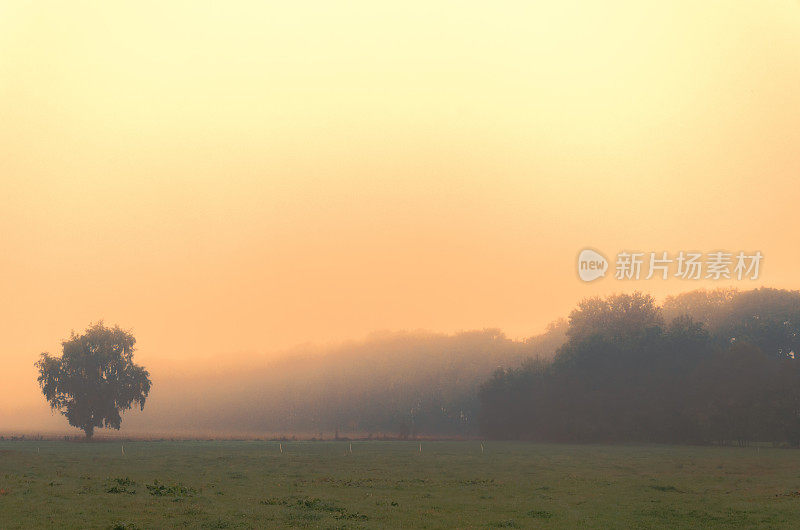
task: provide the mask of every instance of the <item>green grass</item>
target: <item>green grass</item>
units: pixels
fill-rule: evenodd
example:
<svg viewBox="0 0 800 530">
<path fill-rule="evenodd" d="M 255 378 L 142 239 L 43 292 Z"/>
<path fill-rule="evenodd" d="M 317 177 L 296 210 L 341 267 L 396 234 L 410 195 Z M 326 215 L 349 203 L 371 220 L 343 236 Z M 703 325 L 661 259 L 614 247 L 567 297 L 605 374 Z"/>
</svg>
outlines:
<svg viewBox="0 0 800 530">
<path fill-rule="evenodd" d="M 268 528 L 272 527 L 355 528 L 555 528 L 800 527 L 800 452 L 786 449 L 644 446 L 545 445 L 489 442 L 483 455 L 478 442 L 424 442 L 421 454 L 417 442 L 352 442 L 353 454 L 347 453 L 348 442 L 284 442 L 282 455 L 277 442 L 126 442 L 124 457 L 119 443 L 17 442 L 0 442 L 0 528 Z"/>
</svg>

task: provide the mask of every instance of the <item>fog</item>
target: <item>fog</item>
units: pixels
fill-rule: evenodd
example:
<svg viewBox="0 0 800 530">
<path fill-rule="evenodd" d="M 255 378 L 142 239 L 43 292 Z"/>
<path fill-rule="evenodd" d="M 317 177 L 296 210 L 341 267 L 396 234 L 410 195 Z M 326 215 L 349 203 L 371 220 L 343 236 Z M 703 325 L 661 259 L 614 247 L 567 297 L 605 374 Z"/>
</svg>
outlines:
<svg viewBox="0 0 800 530">
<path fill-rule="evenodd" d="M 564 339 L 566 321 L 556 321 L 543 334 L 524 340 L 511 340 L 496 328 L 448 335 L 422 331 L 376 333 L 363 340 L 325 347 L 305 346 L 285 352 L 273 360 L 237 357 L 237 365 L 199 371 L 190 367 L 182 374 L 152 373 L 153 387 L 144 411 L 133 410 L 125 413 L 122 434 L 154 436 L 270 436 L 334 437 L 338 431 L 340 436 L 472 435 L 476 433 L 477 390 L 496 368 L 517 366 L 528 357 L 551 358 Z M 11 424 L 26 432 L 66 432 L 71 429 L 59 414 L 46 418 L 41 407 L 10 418 Z M 110 434 L 106 429 L 97 434 Z"/>
<path fill-rule="evenodd" d="M 499 330 L 491 329 L 447 335 L 421 331 L 376 333 L 361 341 L 354 341 L 330 347 L 305 347 L 286 352 L 278 359 L 262 363 L 245 363 L 246 367 L 224 369 L 218 372 L 161 377 L 153 375 L 154 388 L 144 412 L 129 413 L 124 420 L 127 433 L 162 433 L 223 436 L 336 436 L 350 436 L 465 435 L 474 434 L 478 387 L 496 368 L 516 366 L 528 356 L 550 358 L 564 339 L 565 324 L 555 323 L 545 334 L 520 341 L 510 340 Z"/>
</svg>

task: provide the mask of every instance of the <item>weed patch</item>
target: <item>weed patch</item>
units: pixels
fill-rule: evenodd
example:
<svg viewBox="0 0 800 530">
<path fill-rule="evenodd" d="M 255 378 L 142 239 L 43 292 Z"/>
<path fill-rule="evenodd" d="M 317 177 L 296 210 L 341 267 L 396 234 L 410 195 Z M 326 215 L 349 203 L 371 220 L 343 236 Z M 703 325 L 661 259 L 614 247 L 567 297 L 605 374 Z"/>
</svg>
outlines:
<svg viewBox="0 0 800 530">
<path fill-rule="evenodd" d="M 150 495 L 154 496 L 175 497 L 187 497 L 196 495 L 198 492 L 195 488 L 178 483 L 172 484 L 167 484 L 161 483 L 156 479 L 153 484 L 147 484 L 146 487 Z"/>
</svg>

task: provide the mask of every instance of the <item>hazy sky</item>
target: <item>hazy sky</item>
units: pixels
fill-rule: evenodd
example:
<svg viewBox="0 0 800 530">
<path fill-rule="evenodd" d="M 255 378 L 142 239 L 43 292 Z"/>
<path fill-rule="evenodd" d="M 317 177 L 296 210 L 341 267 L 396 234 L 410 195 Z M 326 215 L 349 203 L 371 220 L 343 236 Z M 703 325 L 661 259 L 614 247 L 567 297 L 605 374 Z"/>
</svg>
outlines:
<svg viewBox="0 0 800 530">
<path fill-rule="evenodd" d="M 99 318 L 135 330 L 139 359 L 155 374 L 201 358 L 200 369 L 304 343 L 338 341 L 383 329 L 458 330 L 498 326 L 514 337 L 539 333 L 547 322 L 566 313 L 584 296 L 636 289 L 663 295 L 722 283 L 669 280 L 580 282 L 574 269 L 577 252 L 590 245 L 612 257 L 618 250 L 761 250 L 765 257 L 761 280 L 737 285 L 799 288 L 797 220 L 800 165 L 800 5 L 797 1 L 641 2 L 423 2 L 2 2 L 0 15 L 0 422 L 32 404 L 46 409 L 35 382 L 34 362 L 41 351 L 59 352 L 59 340 Z"/>
</svg>

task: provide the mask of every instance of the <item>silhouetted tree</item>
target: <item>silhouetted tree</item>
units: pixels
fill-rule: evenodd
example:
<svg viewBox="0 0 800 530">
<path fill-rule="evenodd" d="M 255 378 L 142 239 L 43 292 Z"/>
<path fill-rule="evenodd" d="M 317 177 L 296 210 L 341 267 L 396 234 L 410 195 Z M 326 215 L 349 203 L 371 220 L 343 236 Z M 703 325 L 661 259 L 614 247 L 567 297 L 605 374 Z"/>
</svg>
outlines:
<svg viewBox="0 0 800 530">
<path fill-rule="evenodd" d="M 613 295 L 603 299 L 598 297 L 584 299 L 569 316 L 569 327 L 565 334 L 571 340 L 581 340 L 595 334 L 613 337 L 637 332 L 644 328 L 661 325 L 663 321 L 660 308 L 656 304 L 652 296 L 638 292 L 631 294 L 623 294 Z"/>
<path fill-rule="evenodd" d="M 39 370 L 38 381 L 43 393 L 53 410 L 57 410 L 66 416 L 70 425 L 80 428 L 85 432 L 87 439 L 92 437 L 95 427 L 120 428 L 122 420 L 120 412 L 130 409 L 134 403 L 143 408 L 151 387 L 148 371 L 132 362 L 135 340 L 132 334 L 117 327 L 109 328 L 100 322 L 90 326 L 83 335 L 72 334 L 68 340 L 62 342 L 62 354 L 59 358 L 43 352 L 36 365 Z"/>
</svg>

